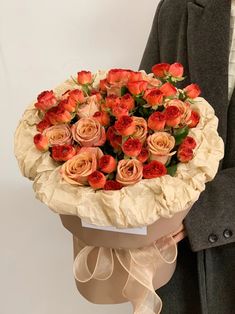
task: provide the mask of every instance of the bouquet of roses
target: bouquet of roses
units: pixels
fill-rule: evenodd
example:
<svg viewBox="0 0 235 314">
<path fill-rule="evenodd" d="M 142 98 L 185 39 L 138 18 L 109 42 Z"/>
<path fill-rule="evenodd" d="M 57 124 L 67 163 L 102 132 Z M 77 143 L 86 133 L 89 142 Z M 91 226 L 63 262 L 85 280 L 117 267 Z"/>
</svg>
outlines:
<svg viewBox="0 0 235 314">
<path fill-rule="evenodd" d="M 191 84 L 182 89 L 176 87 L 178 81 L 183 81 L 183 66 L 178 63 L 171 64 L 161 63 L 153 66 L 150 75 L 143 72 L 124 69 L 112 69 L 106 72 L 100 71 L 94 74 L 88 71 L 81 71 L 52 90 L 42 92 L 26 110 L 15 133 L 15 153 L 23 175 L 34 181 L 33 185 L 36 197 L 61 216 L 62 224 L 73 234 L 74 252 L 74 274 L 78 289 L 85 298 L 94 303 L 118 303 L 132 301 L 135 313 L 160 313 L 163 303 L 154 291 L 169 281 L 175 270 L 177 253 L 177 240 L 175 236 L 182 227 L 182 221 L 205 188 L 205 183 L 214 179 L 224 152 L 223 142 L 217 133 L 218 120 L 212 107 L 206 100 L 201 97 L 199 85 Z M 145 233 L 138 233 L 133 229 L 142 227 Z M 81 223 L 91 224 L 89 228 Z"/>
<path fill-rule="evenodd" d="M 156 178 L 168 174 L 174 177 L 179 163 L 185 163 L 193 159 L 197 144 L 193 136 L 188 136 L 189 130 L 197 126 L 200 119 L 200 114 L 191 108 L 195 98 L 200 95 L 200 87 L 194 83 L 182 89 L 177 89 L 175 85 L 183 79 L 183 66 L 178 63 L 171 64 L 163 63 L 154 65 L 150 74 L 140 71 L 136 72 L 131 70 L 121 69 L 112 69 L 105 73 L 93 74 L 88 71 L 81 71 L 77 73 L 77 77 L 73 79 L 75 87 L 66 91 L 61 95 L 57 97 L 53 91 L 44 91 L 38 96 L 35 104 L 41 120 L 36 126 L 38 133 L 33 137 L 36 148 L 42 152 L 50 151 L 50 157 L 57 163 L 62 164 L 60 171 L 62 178 L 67 182 L 73 185 L 84 186 L 88 185 L 95 189 L 118 190 L 125 186 L 132 185 L 144 179 Z"/>
</svg>

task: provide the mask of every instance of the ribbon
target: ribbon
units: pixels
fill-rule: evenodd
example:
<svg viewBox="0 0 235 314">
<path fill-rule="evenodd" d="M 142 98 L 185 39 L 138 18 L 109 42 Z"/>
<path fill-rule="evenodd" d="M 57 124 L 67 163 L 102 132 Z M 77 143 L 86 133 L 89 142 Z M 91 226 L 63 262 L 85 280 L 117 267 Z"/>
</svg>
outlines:
<svg viewBox="0 0 235 314">
<path fill-rule="evenodd" d="M 134 314 L 160 314 L 162 307 L 162 302 L 159 296 L 156 294 L 153 281 L 155 277 L 162 268 L 163 264 L 172 264 L 176 261 L 177 255 L 177 243 L 172 235 L 168 235 L 156 241 L 149 246 L 136 249 L 117 249 L 101 247 L 86 246 L 79 252 L 74 261 L 73 270 L 74 276 L 77 281 L 84 283 L 92 279 L 101 280 L 107 280 L 112 276 L 114 269 L 114 254 L 115 254 L 120 264 L 128 274 L 127 280 L 122 290 L 122 295 L 132 303 Z M 89 271 L 88 262 L 89 254 L 95 250 L 98 250 L 98 252 L 93 272 Z"/>
</svg>

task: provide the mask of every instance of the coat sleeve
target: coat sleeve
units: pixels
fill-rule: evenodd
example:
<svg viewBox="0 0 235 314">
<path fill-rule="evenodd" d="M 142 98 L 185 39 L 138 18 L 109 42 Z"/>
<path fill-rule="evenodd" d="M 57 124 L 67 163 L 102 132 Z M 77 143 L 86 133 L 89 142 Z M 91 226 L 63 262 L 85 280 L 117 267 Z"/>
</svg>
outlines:
<svg viewBox="0 0 235 314">
<path fill-rule="evenodd" d="M 218 172 L 214 180 L 206 184 L 206 189 L 201 194 L 198 201 L 194 205 L 186 217 L 184 223 L 192 251 L 196 251 L 235 242 L 235 167 L 224 169 Z"/>
<path fill-rule="evenodd" d="M 154 64 L 160 63 L 160 53 L 159 44 L 158 29 L 158 25 L 160 9 L 162 5 L 164 0 L 161 0 L 158 5 L 154 18 L 149 36 L 144 52 L 139 68 L 139 70 L 144 70 L 148 73 L 151 72 L 151 69 Z"/>
</svg>

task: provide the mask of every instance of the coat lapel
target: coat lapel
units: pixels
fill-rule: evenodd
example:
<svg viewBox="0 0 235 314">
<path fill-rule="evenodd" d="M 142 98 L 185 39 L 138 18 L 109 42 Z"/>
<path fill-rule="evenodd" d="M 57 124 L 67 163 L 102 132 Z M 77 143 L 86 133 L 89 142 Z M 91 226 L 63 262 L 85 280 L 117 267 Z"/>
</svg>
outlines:
<svg viewBox="0 0 235 314">
<path fill-rule="evenodd" d="M 219 127 L 219 133 L 226 142 L 227 124 L 228 96 L 228 72 L 229 50 L 230 15 L 231 5 L 231 0 L 197 0 L 193 3 L 189 1 L 188 6 L 188 17 L 187 40 L 188 61 L 190 82 L 191 81 L 199 84 L 202 90 L 202 94 L 214 108 L 216 113 L 220 120 Z"/>
</svg>

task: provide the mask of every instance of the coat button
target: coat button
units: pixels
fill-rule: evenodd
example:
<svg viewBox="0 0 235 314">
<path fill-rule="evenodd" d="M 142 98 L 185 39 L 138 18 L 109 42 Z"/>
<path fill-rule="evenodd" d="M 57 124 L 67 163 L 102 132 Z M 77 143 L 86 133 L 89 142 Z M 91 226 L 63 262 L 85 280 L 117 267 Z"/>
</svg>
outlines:
<svg viewBox="0 0 235 314">
<path fill-rule="evenodd" d="M 231 230 L 227 229 L 225 229 L 223 233 L 223 235 L 226 239 L 230 238 L 233 234 L 233 232 Z"/>
<path fill-rule="evenodd" d="M 210 243 L 214 243 L 218 240 L 218 236 L 215 234 L 213 233 L 209 235 L 208 240 Z"/>
</svg>

